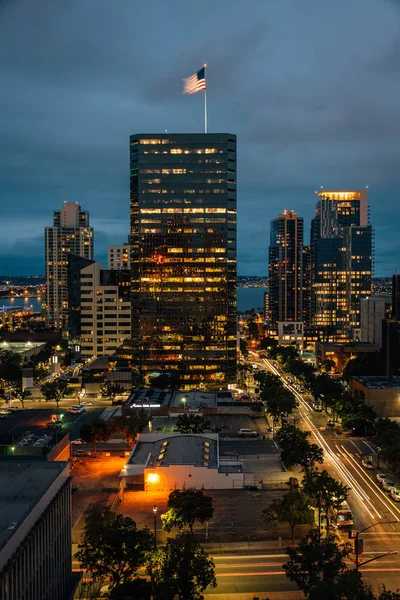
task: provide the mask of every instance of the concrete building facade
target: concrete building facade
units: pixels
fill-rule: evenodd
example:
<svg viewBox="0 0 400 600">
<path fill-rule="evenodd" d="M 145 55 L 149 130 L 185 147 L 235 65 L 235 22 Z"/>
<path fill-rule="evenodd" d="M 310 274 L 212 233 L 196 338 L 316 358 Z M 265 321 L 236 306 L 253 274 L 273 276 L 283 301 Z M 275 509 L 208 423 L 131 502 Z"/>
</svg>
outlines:
<svg viewBox="0 0 400 600">
<path fill-rule="evenodd" d="M 20 459 L 0 461 L 0 598 L 7 600 L 64 600 L 73 596 L 71 536 L 71 499 L 69 462 L 36 462 L 24 461 Z"/>
<path fill-rule="evenodd" d="M 113 270 L 129 270 L 131 265 L 130 256 L 131 246 L 127 243 L 120 245 L 112 245 L 108 246 L 108 269 Z"/>
<path fill-rule="evenodd" d="M 368 342 L 376 345 L 380 348 L 382 347 L 383 339 L 383 320 L 388 319 L 390 315 L 392 303 L 390 296 L 383 296 L 374 295 L 361 298 L 360 302 L 361 342 Z"/>
</svg>

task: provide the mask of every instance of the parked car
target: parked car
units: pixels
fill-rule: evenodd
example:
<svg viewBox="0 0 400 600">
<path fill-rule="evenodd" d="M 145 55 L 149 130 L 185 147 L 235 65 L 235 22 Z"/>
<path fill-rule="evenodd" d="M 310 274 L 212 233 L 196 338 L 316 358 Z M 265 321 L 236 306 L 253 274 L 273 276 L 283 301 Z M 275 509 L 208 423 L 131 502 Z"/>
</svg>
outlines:
<svg viewBox="0 0 400 600">
<path fill-rule="evenodd" d="M 322 412 L 322 406 L 320 404 L 316 403 L 315 403 L 311 406 L 313 406 L 313 410 L 317 412 Z"/>
<path fill-rule="evenodd" d="M 70 407 L 72 408 L 68 409 L 68 413 L 73 414 L 82 414 L 87 410 L 83 407 L 81 408 L 75 407 Z"/>
<path fill-rule="evenodd" d="M 238 435 L 241 437 L 258 437 L 258 435 L 259 435 L 257 431 L 245 428 L 243 428 L 239 430 Z"/>
<path fill-rule="evenodd" d="M 73 451 L 74 456 L 91 456 L 92 454 L 92 452 L 85 450 L 79 449 L 77 449 Z"/>
<path fill-rule="evenodd" d="M 362 466 L 367 469 L 372 470 L 374 469 L 374 465 L 371 459 L 369 458 L 364 458 L 362 461 Z"/>
<path fill-rule="evenodd" d="M 16 405 L 12 405 L 8 407 L 10 408 L 9 409 L 12 411 L 18 410 L 20 407 Z"/>
<path fill-rule="evenodd" d="M 12 413 L 12 411 L 8 409 L 0 409 L 0 414 L 6 416 Z"/>
<path fill-rule="evenodd" d="M 6 414 L 2 413 L 0 413 L 0 419 L 4 419 L 8 416 Z"/>
<path fill-rule="evenodd" d="M 386 480 L 388 476 L 389 475 L 387 475 L 383 473 L 377 473 L 376 476 L 377 481 L 379 485 L 382 485 L 384 480 Z"/>
<path fill-rule="evenodd" d="M 383 489 L 387 492 L 391 492 L 392 489 L 396 488 L 396 484 L 394 482 L 391 478 L 386 478 L 388 479 L 384 480 L 382 485 Z"/>
<path fill-rule="evenodd" d="M 399 502 L 400 500 L 400 489 L 396 488 L 393 488 L 390 493 L 394 501 Z"/>
<path fill-rule="evenodd" d="M 74 445 L 84 445 L 88 444 L 81 438 L 77 438 L 79 439 L 73 440 L 72 439 L 71 444 Z"/>
<path fill-rule="evenodd" d="M 50 429 L 61 429 L 62 427 L 62 423 L 60 422 L 53 421 L 46 423 L 46 427 Z"/>
<path fill-rule="evenodd" d="M 93 406 L 93 403 L 88 401 L 82 401 L 81 403 L 81 407 Z"/>
</svg>

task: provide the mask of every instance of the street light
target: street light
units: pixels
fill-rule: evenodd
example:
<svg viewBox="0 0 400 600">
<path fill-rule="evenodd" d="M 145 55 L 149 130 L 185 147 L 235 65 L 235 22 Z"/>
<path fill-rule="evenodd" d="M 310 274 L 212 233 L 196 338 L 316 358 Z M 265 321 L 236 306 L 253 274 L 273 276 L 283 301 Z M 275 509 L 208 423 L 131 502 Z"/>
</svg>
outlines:
<svg viewBox="0 0 400 600">
<path fill-rule="evenodd" d="M 183 399 L 182 397 L 182 401 L 184 408 L 184 414 L 186 414 L 186 403 L 187 399 L 185 396 Z"/>
<path fill-rule="evenodd" d="M 153 506 L 154 524 L 154 548 L 156 551 L 157 547 L 156 533 L 157 521 L 157 505 L 155 505 Z"/>
<path fill-rule="evenodd" d="M 384 553 L 378 556 L 363 562 L 359 563 L 358 555 L 359 545 L 359 535 L 363 533 L 373 527 L 377 525 L 390 524 L 396 524 L 399 522 L 396 520 L 392 521 L 382 521 L 374 523 L 371 525 L 356 533 L 355 538 L 355 544 L 356 564 L 355 569 L 358 573 L 359 567 L 383 557 L 393 554 L 397 554 L 397 551 L 393 551 Z M 352 536 L 350 531 L 350 540 Z"/>
<path fill-rule="evenodd" d="M 15 447 L 11 447 L 12 454 L 14 455 L 15 449 Z"/>
</svg>

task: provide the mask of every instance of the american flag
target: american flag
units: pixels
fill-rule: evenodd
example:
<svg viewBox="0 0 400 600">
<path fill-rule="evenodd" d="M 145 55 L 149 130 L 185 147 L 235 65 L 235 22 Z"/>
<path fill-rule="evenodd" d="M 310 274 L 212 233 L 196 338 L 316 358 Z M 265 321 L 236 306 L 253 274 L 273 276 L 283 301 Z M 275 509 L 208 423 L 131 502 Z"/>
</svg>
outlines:
<svg viewBox="0 0 400 600">
<path fill-rule="evenodd" d="M 196 73 L 189 77 L 184 79 L 184 88 L 183 93 L 188 94 L 193 94 L 199 91 L 206 90 L 205 66 Z"/>
</svg>

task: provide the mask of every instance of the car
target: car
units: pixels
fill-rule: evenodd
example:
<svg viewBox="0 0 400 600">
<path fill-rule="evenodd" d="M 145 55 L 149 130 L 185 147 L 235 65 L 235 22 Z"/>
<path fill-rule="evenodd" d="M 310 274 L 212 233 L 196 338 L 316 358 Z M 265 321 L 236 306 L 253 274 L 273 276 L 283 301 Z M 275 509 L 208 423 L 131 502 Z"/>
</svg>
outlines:
<svg viewBox="0 0 400 600">
<path fill-rule="evenodd" d="M 93 403 L 88 401 L 82 401 L 81 403 L 81 407 L 92 406 L 93 406 Z"/>
<path fill-rule="evenodd" d="M 51 421 L 51 422 L 46 423 L 46 427 L 50 429 L 61 429 L 62 427 L 62 423 L 60 422 L 55 421 Z"/>
<path fill-rule="evenodd" d="M 391 492 L 392 489 L 396 488 L 396 484 L 394 482 L 391 478 L 386 478 L 388 479 L 384 480 L 382 485 L 383 489 L 387 492 Z"/>
<path fill-rule="evenodd" d="M 81 438 L 77 438 L 76 440 L 72 440 L 71 443 L 73 445 L 84 445 L 88 444 Z"/>
<path fill-rule="evenodd" d="M 369 458 L 365 458 L 363 459 L 362 460 L 362 466 L 367 469 L 372 470 L 374 469 L 374 465 L 371 459 Z"/>
<path fill-rule="evenodd" d="M 86 410 L 84 405 L 80 404 L 82 405 L 74 405 L 70 408 L 74 409 L 79 410 L 82 412 L 84 412 Z"/>
<path fill-rule="evenodd" d="M 400 489 L 396 488 L 393 488 L 390 493 L 394 501 L 399 502 L 400 500 Z"/>
<path fill-rule="evenodd" d="M 10 407 L 9 405 L 9 409 L 12 411 L 19 410 L 19 406 L 15 405 L 11 405 Z"/>
<path fill-rule="evenodd" d="M 335 425 L 335 422 L 331 419 L 327 421 L 327 426 L 332 427 L 336 426 Z"/>
<path fill-rule="evenodd" d="M 242 394 L 239 399 L 245 400 L 249 400 L 250 398 L 250 396 L 246 394 Z"/>
<path fill-rule="evenodd" d="M 382 485 L 384 480 L 386 480 L 388 476 L 389 475 L 387 475 L 383 473 L 377 473 L 376 476 L 377 481 L 379 485 Z"/>
<path fill-rule="evenodd" d="M 73 451 L 74 456 L 91 456 L 92 454 L 92 452 L 85 450 L 81 449 L 77 449 Z"/>
<path fill-rule="evenodd" d="M 73 408 L 68 409 L 68 413 L 73 414 L 82 414 L 86 411 L 85 410 L 84 408 L 71 407 Z"/>
<path fill-rule="evenodd" d="M 317 412 L 322 412 L 323 409 L 322 408 L 320 404 L 314 403 L 313 406 L 313 410 Z"/>
<path fill-rule="evenodd" d="M 258 437 L 258 435 L 259 435 L 257 431 L 246 428 L 243 428 L 239 430 L 238 435 L 241 437 Z"/>
<path fill-rule="evenodd" d="M 8 416 L 6 414 L 0 413 L 0 419 L 4 419 Z"/>
<path fill-rule="evenodd" d="M 12 411 L 8 409 L 0 409 L 0 414 L 6 416 L 12 413 Z"/>
</svg>

